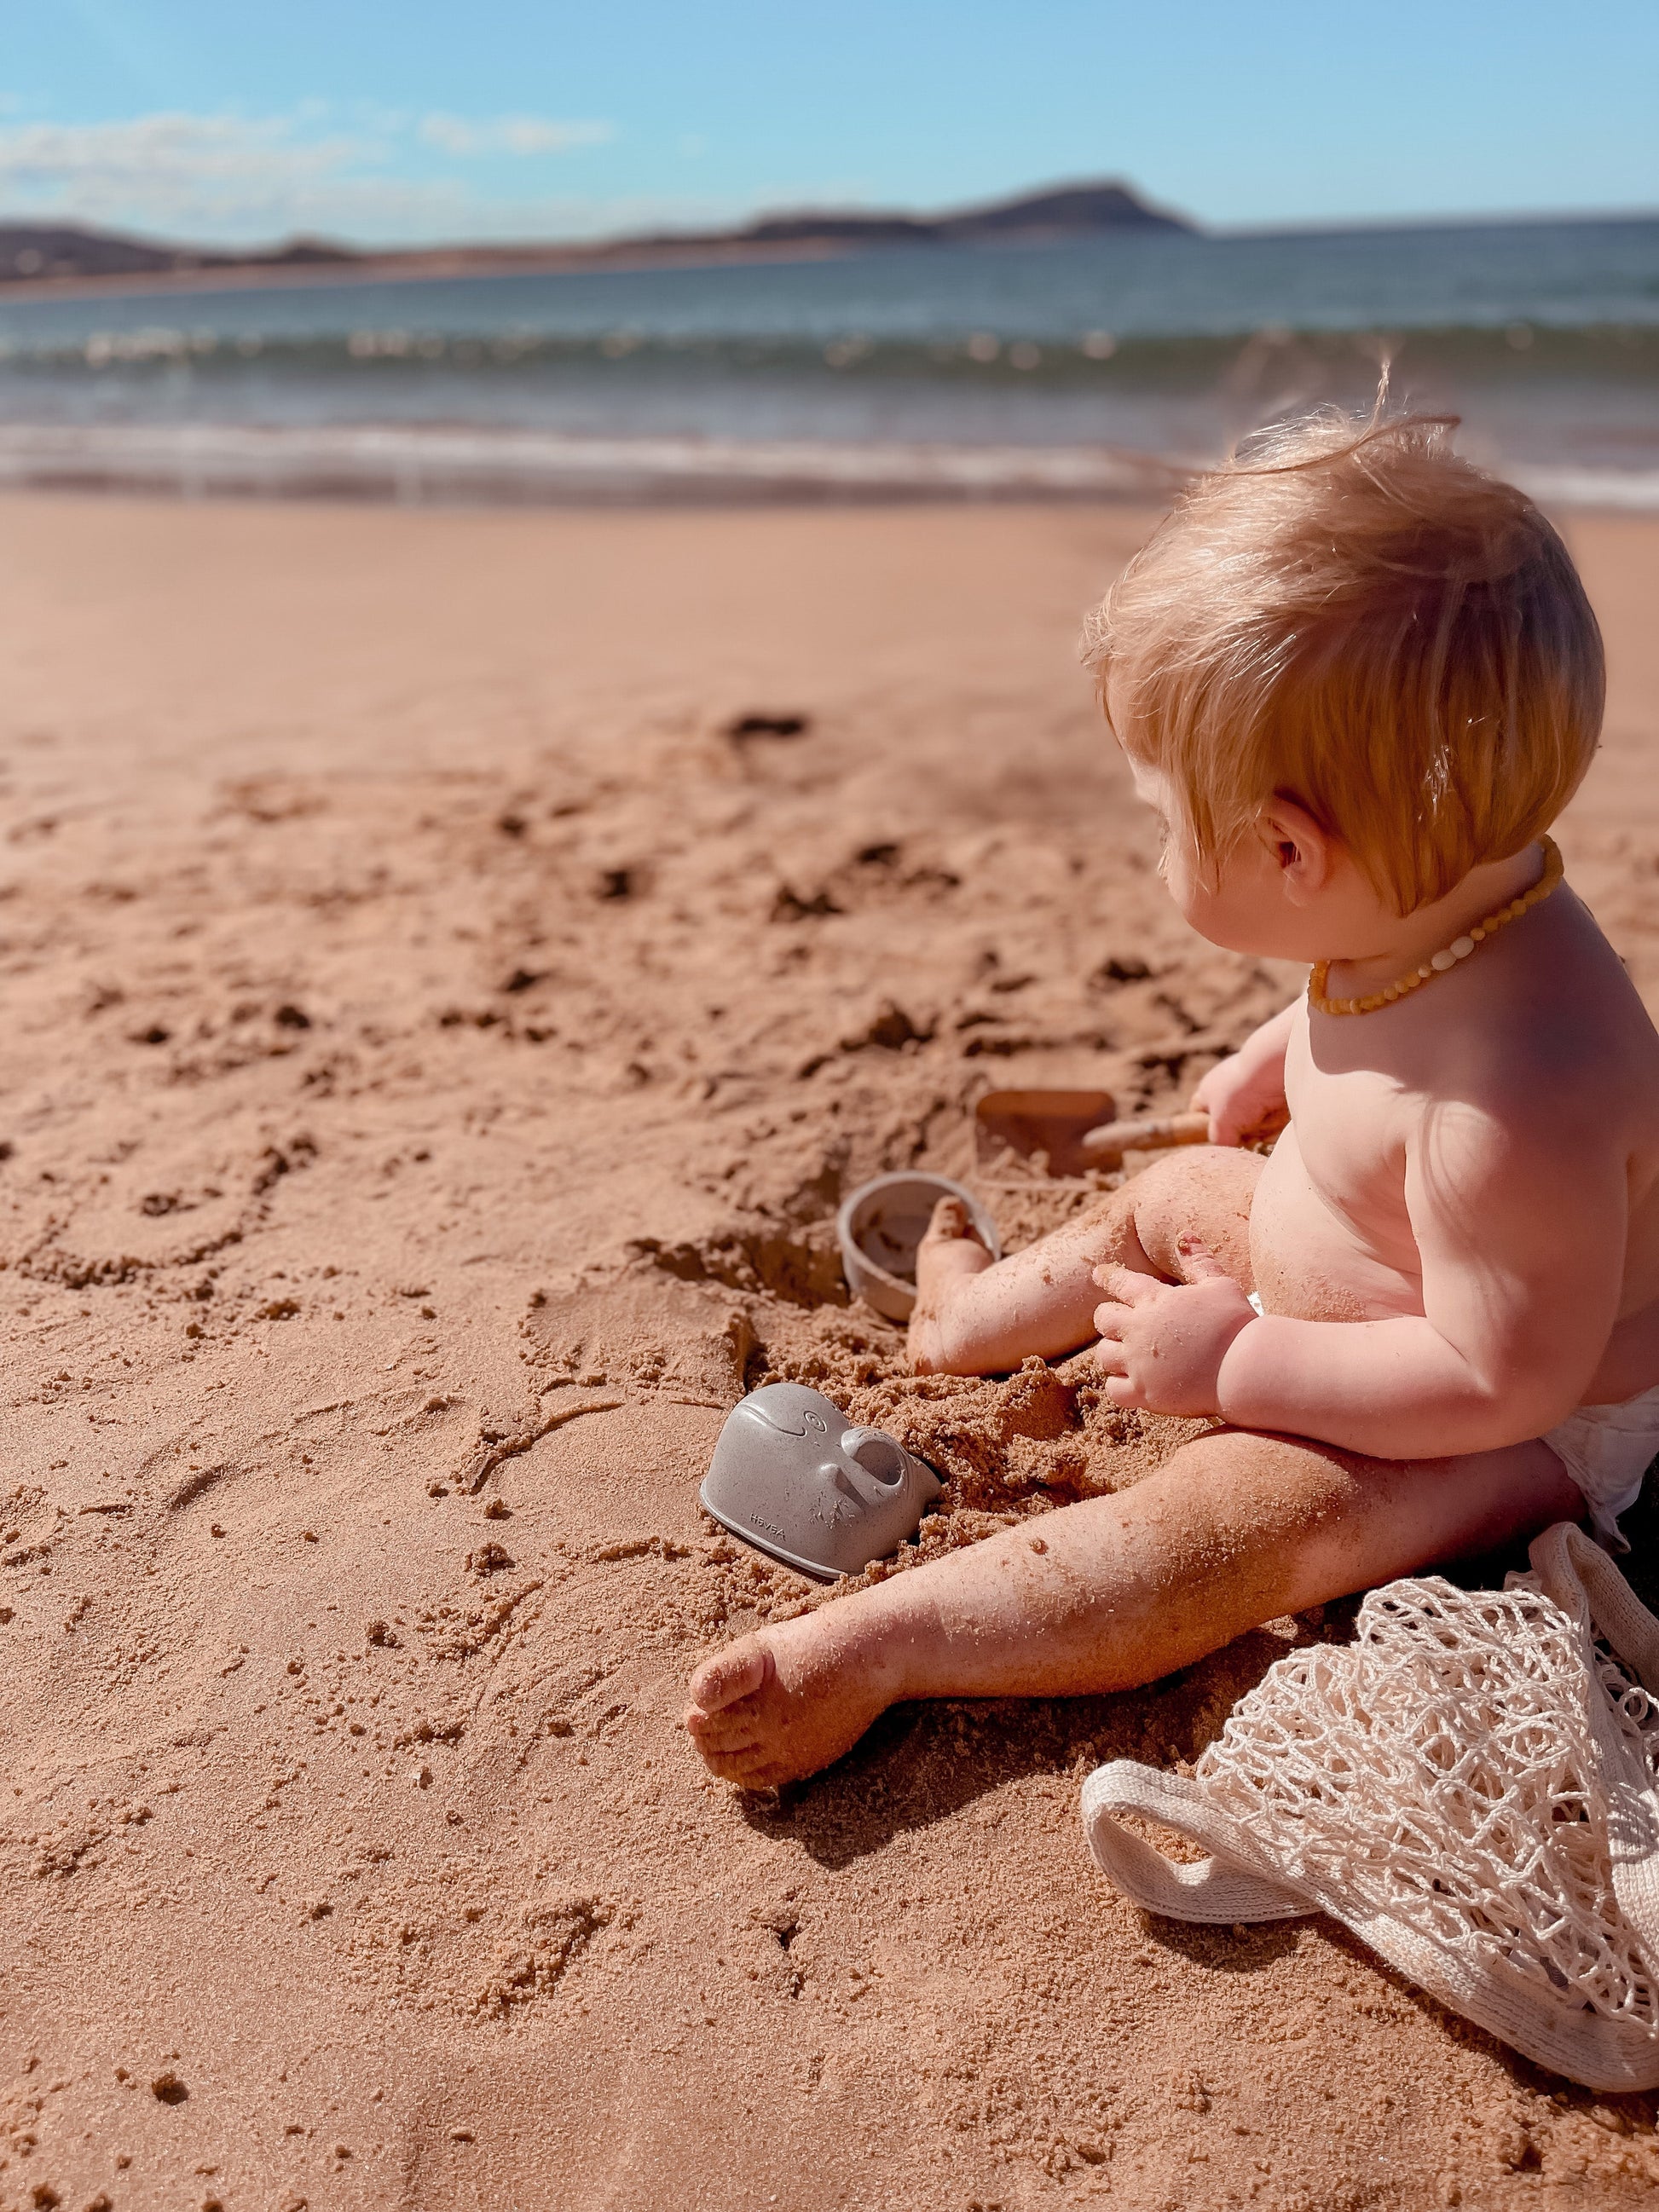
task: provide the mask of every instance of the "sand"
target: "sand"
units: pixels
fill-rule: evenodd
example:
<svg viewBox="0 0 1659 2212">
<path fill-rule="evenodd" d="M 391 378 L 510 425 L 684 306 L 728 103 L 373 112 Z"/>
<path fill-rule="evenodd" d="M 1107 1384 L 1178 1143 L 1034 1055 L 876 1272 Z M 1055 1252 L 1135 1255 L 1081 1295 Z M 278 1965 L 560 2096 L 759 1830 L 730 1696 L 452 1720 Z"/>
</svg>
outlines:
<svg viewBox="0 0 1659 2212">
<path fill-rule="evenodd" d="M 1622 2203 L 1659 2182 L 1653 2098 L 1597 2099 L 1541 2075 L 1421 1999 L 1326 1923 L 1201 1931 L 1143 1919 L 1085 1858 L 1077 1787 L 1102 1757 L 1190 1761 L 1275 1655 L 1342 1620 L 1278 1623 L 1154 1689 L 1115 1699 L 900 1709 L 836 1769 L 777 1798 L 744 1802 L 704 1775 L 677 1723 L 699 1656 L 751 1624 L 820 1597 L 714 1532 L 695 1492 L 725 1410 L 768 1374 L 814 1379 L 921 1443 L 950 1478 L 935 1546 L 1146 1473 L 1180 1429 L 1103 1412 L 1078 1368 L 994 1382 L 907 1382 L 895 1331 L 840 1298 L 830 1217 L 852 1181 L 911 1161 L 963 1170 L 973 1097 L 1004 1080 L 1102 1081 L 1127 1109 L 1170 1103 L 1293 983 L 1188 938 L 1158 888 L 1150 835 L 1100 734 L 1072 652 L 1078 617 L 1146 526 L 1127 509 L 477 515 L 34 500 L 0 504 L 0 746 L 7 797 L 0 927 L 7 990 L 0 1302 L 9 1356 L 0 1644 L 7 1661 L 0 2207 L 862 2207 L 958 2212 L 1106 2202 L 1139 2212 Z M 1571 528 L 1614 655 L 1607 755 L 1561 836 L 1570 869 L 1659 1006 L 1659 656 L 1651 624 L 1659 528 L 1587 520 Z M 1060 1218 L 1075 1191 L 986 1188 L 1011 1242 Z"/>
</svg>

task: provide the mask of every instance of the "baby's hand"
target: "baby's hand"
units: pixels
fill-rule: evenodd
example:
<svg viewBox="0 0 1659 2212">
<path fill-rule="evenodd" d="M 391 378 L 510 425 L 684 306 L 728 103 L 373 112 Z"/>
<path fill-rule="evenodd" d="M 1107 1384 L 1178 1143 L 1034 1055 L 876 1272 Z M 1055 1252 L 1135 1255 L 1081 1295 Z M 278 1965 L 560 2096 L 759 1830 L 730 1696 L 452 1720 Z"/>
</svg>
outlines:
<svg viewBox="0 0 1659 2212">
<path fill-rule="evenodd" d="M 1189 1102 L 1193 1110 L 1206 1112 L 1210 1118 L 1209 1142 L 1218 1145 L 1240 1146 L 1254 1137 L 1275 1133 L 1286 1120 L 1283 1057 L 1261 1062 L 1247 1053 L 1234 1054 L 1218 1062 L 1198 1085 Z"/>
<path fill-rule="evenodd" d="M 1174 1286 L 1121 1266 L 1103 1266 L 1095 1271 L 1095 1281 L 1108 1295 L 1094 1316 L 1102 1340 L 1095 1358 L 1106 1376 L 1105 1394 L 1120 1406 L 1181 1416 L 1208 1416 L 1217 1413 L 1219 1367 L 1234 1339 L 1257 1316 L 1243 1289 L 1200 1245 L 1182 1245 L 1194 1280 Z"/>
</svg>

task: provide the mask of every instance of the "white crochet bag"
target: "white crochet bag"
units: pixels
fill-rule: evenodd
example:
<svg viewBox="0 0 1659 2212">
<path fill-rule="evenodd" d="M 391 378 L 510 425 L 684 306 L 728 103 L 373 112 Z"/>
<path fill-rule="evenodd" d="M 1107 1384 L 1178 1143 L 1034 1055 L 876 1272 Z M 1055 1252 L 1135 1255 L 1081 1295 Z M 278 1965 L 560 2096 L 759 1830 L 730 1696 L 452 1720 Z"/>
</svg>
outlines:
<svg viewBox="0 0 1659 2212">
<path fill-rule="evenodd" d="M 1274 1664 L 1185 1779 L 1122 1759 L 1097 1769 L 1082 1791 L 1084 1827 L 1097 1862 L 1144 1909 L 1185 1920 L 1239 1923 L 1325 1911 L 1426 1991 L 1540 2063 L 1600 2091 L 1659 2087 L 1659 1621 L 1643 1607 L 1610 1559 L 1577 1528 L 1560 1522 L 1531 1546 L 1529 1573 L 1510 1576 L 1504 1591 L 1465 1592 L 1439 1577 L 1397 1581 L 1366 1595 L 1352 1645 L 1307 1647 Z M 1126 1813 L 1158 1823 L 1209 1850 L 1200 1863 L 1174 1863 L 1121 1822 Z"/>
</svg>

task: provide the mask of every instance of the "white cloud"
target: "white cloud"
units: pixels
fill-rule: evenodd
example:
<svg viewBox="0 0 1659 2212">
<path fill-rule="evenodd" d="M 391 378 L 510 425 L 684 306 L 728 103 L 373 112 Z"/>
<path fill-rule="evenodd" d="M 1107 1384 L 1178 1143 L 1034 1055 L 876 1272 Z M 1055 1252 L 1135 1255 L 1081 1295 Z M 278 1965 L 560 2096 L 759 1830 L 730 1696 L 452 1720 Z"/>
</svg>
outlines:
<svg viewBox="0 0 1659 2212">
<path fill-rule="evenodd" d="M 425 143 L 455 156 L 467 157 L 503 153 L 520 156 L 556 154 L 609 142 L 615 135 L 612 125 L 599 120 L 562 120 L 517 113 L 490 118 L 470 118 L 440 112 L 426 114 L 418 125 L 418 135 Z"/>
<path fill-rule="evenodd" d="M 356 131 L 325 131 L 325 111 L 313 102 L 289 114 L 261 118 L 164 112 L 100 124 L 0 123 L 0 218 L 60 219 L 167 234 L 194 243 L 242 242 L 313 233 L 380 242 L 471 237 L 593 235 L 629 220 L 621 202 L 586 202 L 572 198 L 508 201 L 485 197 L 456 179 L 418 173 L 431 159 L 416 149 L 423 143 L 452 152 L 538 154 L 597 143 L 611 135 L 607 125 L 514 116 L 474 121 L 438 115 L 416 120 L 383 112 Z"/>
<path fill-rule="evenodd" d="M 269 243 L 302 234 L 366 245 L 596 238 L 647 229 L 709 227 L 742 219 L 760 204 L 795 204 L 822 196 L 798 186 L 737 198 L 685 194 L 590 196 L 489 190 L 441 164 L 441 154 L 558 153 L 611 137 L 611 125 L 519 115 L 474 120 L 361 106 L 343 111 L 313 103 L 276 116 L 159 112 L 83 125 L 0 118 L 0 220 L 64 220 L 209 246 Z"/>
<path fill-rule="evenodd" d="M 220 228 L 282 219 L 289 211 L 321 205 L 344 185 L 355 188 L 376 181 L 351 173 L 374 161 L 379 150 L 371 142 L 347 137 L 302 135 L 289 118 L 254 118 L 160 112 L 121 121 L 88 125 L 30 123 L 0 126 L 0 200 L 12 214 L 28 212 L 134 224 L 198 221 Z"/>
</svg>

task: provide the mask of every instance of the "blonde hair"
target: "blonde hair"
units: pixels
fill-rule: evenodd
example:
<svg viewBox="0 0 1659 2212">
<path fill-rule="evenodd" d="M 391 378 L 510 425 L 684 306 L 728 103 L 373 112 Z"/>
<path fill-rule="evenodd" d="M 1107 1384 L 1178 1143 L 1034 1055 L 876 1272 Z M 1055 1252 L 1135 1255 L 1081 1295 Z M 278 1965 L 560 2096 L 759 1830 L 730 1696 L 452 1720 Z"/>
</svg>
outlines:
<svg viewBox="0 0 1659 2212">
<path fill-rule="evenodd" d="M 1344 842 L 1376 888 L 1402 915 L 1446 894 L 1474 866 L 1518 853 L 1558 816 L 1586 773 L 1597 743 L 1606 690 L 1601 633 L 1562 540 L 1527 497 L 1452 452 L 1453 417 L 1383 417 L 1382 399 L 1369 422 L 1326 413 L 1276 428 L 1192 483 L 1085 626 L 1083 650 L 1112 727 L 1130 757 L 1163 772 L 1181 799 L 1202 867 L 1210 872 L 1275 795 L 1293 799 Z"/>
</svg>

